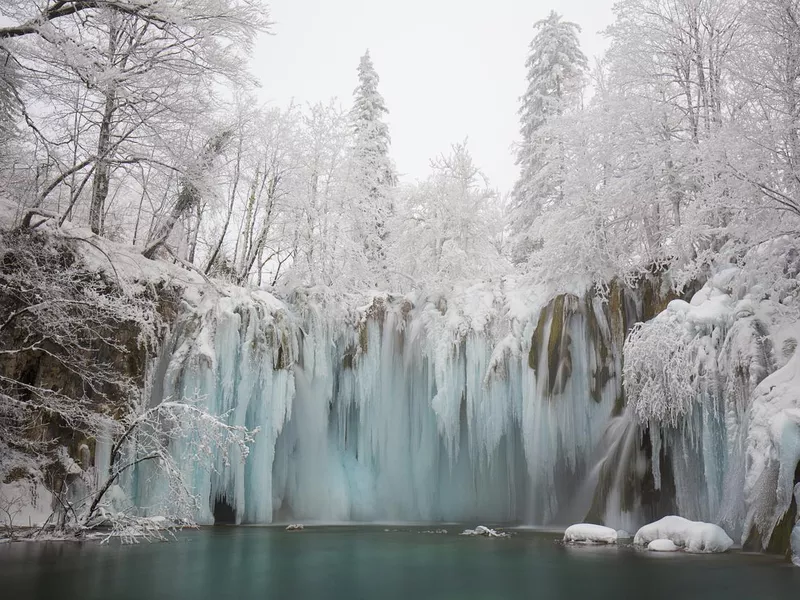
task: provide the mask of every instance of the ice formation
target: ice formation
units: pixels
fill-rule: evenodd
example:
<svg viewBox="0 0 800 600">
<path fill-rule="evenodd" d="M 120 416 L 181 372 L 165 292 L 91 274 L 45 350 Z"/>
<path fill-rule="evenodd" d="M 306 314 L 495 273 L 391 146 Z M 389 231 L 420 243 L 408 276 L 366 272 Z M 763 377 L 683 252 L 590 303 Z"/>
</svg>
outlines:
<svg viewBox="0 0 800 600">
<path fill-rule="evenodd" d="M 260 429 L 244 463 L 202 465 L 186 460 L 181 465 L 201 503 L 196 520 L 212 524 L 218 507 L 227 506 L 237 523 L 381 521 L 428 522 L 482 520 L 536 525 L 590 520 L 633 531 L 652 518 L 671 513 L 721 526 L 743 540 L 754 527 L 765 545 L 777 521 L 788 509 L 800 447 L 800 397 L 792 391 L 800 357 L 791 359 L 793 330 L 780 327 L 771 303 L 742 292 L 733 269 L 716 275 L 688 302 L 673 300 L 660 315 L 633 330 L 625 344 L 625 397 L 622 388 L 622 343 L 628 328 L 643 317 L 642 297 L 625 291 L 605 302 L 592 293 L 560 296 L 548 302 L 519 288 L 512 292 L 501 283 L 483 284 L 446 296 L 374 296 L 359 309 L 336 308 L 313 290 L 299 290 L 283 302 L 264 292 L 230 289 L 188 303 L 152 371 L 151 403 L 170 397 L 193 398 L 234 424 Z M 143 466 L 121 483 L 133 502 L 157 515 L 170 494 Z M 782 359 L 774 347 L 788 348 Z"/>
<path fill-rule="evenodd" d="M 747 468 L 744 491 L 748 509 L 745 525 L 746 531 L 753 527 L 761 536 L 762 544 L 765 548 L 774 528 L 790 508 L 800 456 L 800 356 L 796 352 L 787 364 L 765 379 L 754 392 L 746 450 Z"/>
<path fill-rule="evenodd" d="M 652 469 L 656 489 L 663 489 L 665 477 L 674 492 L 674 511 L 691 519 L 719 523 L 744 542 L 755 527 L 765 548 L 775 526 L 789 507 L 793 480 L 800 455 L 800 397 L 798 393 L 800 360 L 796 355 L 773 373 L 787 357 L 778 356 L 774 348 L 781 338 L 788 355 L 793 355 L 796 339 L 791 321 L 784 322 L 779 304 L 754 294 L 745 294 L 736 282 L 737 269 L 730 269 L 713 277 L 688 303 L 676 299 L 654 319 L 634 329 L 625 344 L 625 388 L 629 409 L 641 425 L 649 430 L 653 451 Z"/>
<path fill-rule="evenodd" d="M 634 538 L 634 545 L 647 545 L 657 540 L 669 540 L 677 546 L 691 553 L 714 553 L 725 552 L 733 545 L 733 541 L 721 527 L 710 523 L 696 522 L 677 516 L 667 516 L 653 523 L 646 525 L 639 529 Z"/>
<path fill-rule="evenodd" d="M 594 524 L 581 523 L 570 526 L 565 530 L 563 542 L 601 544 L 613 544 L 617 542 L 618 536 L 617 531 L 611 528 Z"/>
<path fill-rule="evenodd" d="M 409 299 L 379 296 L 359 311 L 333 315 L 316 299 L 298 292 L 287 304 L 259 291 L 207 298 L 182 316 L 154 369 L 152 403 L 171 396 L 200 399 L 212 413 L 224 415 L 233 423 L 261 429 L 244 465 L 218 465 L 210 476 L 204 466 L 184 461 L 185 476 L 203 502 L 197 518 L 202 523 L 213 523 L 215 504 L 226 503 L 241 523 L 301 520 L 306 522 L 487 520 L 538 524 L 551 522 L 573 499 L 620 394 L 619 351 L 614 351 L 608 330 L 591 323 L 606 323 L 603 304 L 571 297 L 542 311 L 527 298 L 479 288 L 457 300 L 438 298 Z M 155 512 L 169 499 L 167 491 L 142 468 L 125 483 L 138 505 Z"/>
</svg>

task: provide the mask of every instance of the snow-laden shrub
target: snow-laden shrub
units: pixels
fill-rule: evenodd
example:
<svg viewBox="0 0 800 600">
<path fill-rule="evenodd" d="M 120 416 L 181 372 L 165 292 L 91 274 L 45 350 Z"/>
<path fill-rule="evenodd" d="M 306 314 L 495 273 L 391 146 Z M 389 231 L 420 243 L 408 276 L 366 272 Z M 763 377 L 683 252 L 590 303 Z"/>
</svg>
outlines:
<svg viewBox="0 0 800 600">
<path fill-rule="evenodd" d="M 624 373 L 625 388 L 629 404 L 640 423 L 657 422 L 675 426 L 681 417 L 691 410 L 695 390 L 689 376 L 692 366 L 690 346 L 679 318 L 674 313 L 655 318 L 651 323 L 637 325 L 630 333 L 624 347 L 625 360 Z"/>
</svg>

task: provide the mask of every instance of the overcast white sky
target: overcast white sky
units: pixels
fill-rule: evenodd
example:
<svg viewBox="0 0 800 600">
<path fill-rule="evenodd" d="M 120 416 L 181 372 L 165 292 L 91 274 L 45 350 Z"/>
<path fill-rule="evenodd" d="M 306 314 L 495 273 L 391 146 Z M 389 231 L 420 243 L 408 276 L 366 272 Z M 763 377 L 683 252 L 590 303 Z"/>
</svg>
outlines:
<svg viewBox="0 0 800 600">
<path fill-rule="evenodd" d="M 510 190 L 517 174 L 511 147 L 518 135 L 518 99 L 525 89 L 524 63 L 533 33 L 532 24 L 554 10 L 582 26 L 581 44 L 591 63 L 607 46 L 599 32 L 612 22 L 611 0 L 270 0 L 274 36 L 264 36 L 255 50 L 254 71 L 261 81 L 263 98 L 284 106 L 293 98 L 301 102 L 314 102 L 336 97 L 349 108 L 357 81 L 356 70 L 359 58 L 368 47 L 381 80 L 380 89 L 390 110 L 391 152 L 399 171 L 407 181 L 426 176 L 430 159 L 466 137 L 474 157 L 496 188 Z"/>
</svg>

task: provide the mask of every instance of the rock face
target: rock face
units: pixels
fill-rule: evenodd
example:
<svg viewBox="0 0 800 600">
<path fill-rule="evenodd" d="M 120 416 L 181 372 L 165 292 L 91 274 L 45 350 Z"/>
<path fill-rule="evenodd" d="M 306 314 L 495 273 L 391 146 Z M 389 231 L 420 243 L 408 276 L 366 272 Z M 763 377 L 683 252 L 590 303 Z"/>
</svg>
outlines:
<svg viewBox="0 0 800 600">
<path fill-rule="evenodd" d="M 637 532 L 634 538 L 634 545 L 648 545 L 652 542 L 668 540 L 676 546 L 682 548 L 691 553 L 716 553 L 725 552 L 733 545 L 733 541 L 720 526 L 709 523 L 690 521 L 678 516 L 667 516 L 658 521 L 644 526 Z"/>
</svg>

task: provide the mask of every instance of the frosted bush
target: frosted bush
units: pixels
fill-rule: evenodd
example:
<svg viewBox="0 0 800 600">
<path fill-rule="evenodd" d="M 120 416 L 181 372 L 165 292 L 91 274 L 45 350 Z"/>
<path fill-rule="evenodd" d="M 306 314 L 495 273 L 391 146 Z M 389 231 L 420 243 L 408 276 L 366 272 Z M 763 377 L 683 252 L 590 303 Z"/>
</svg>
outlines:
<svg viewBox="0 0 800 600">
<path fill-rule="evenodd" d="M 687 343 L 684 329 L 677 316 L 664 313 L 647 324 L 638 324 L 630 333 L 624 345 L 625 364 L 623 373 L 626 393 L 629 405 L 640 422 L 645 423 L 651 422 L 664 423 L 675 426 L 681 417 L 690 412 L 695 393 L 690 375 L 693 371 L 692 349 Z"/>
</svg>

